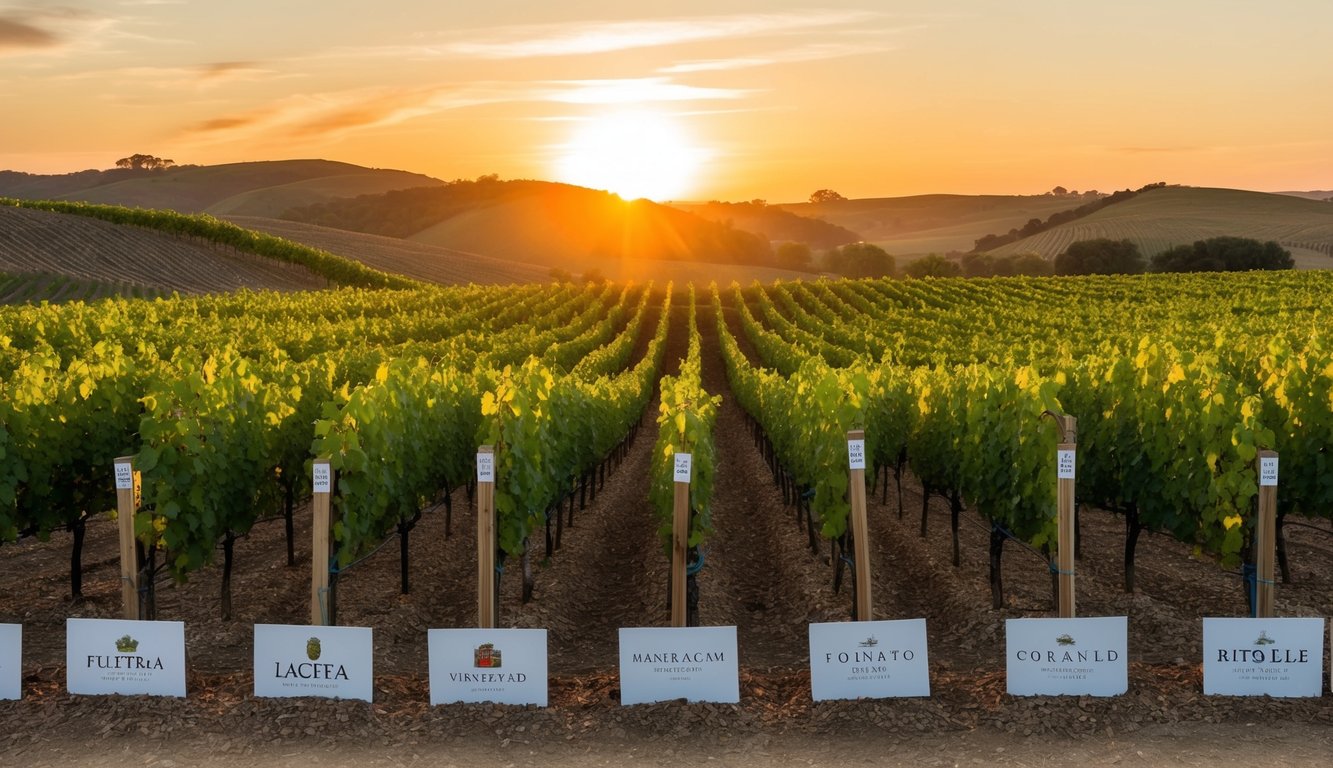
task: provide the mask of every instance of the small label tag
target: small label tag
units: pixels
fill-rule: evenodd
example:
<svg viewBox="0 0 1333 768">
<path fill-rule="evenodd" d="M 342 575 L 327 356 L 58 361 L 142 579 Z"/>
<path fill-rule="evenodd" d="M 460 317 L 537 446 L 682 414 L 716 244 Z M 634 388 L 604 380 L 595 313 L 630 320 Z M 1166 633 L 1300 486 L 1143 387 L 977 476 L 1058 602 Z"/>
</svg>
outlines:
<svg viewBox="0 0 1333 768">
<path fill-rule="evenodd" d="M 864 439 L 848 440 L 848 452 L 850 469 L 855 470 L 862 470 L 866 469 L 865 453 L 865 443 Z"/>
<path fill-rule="evenodd" d="M 115 485 L 116 490 L 132 490 L 134 485 L 133 482 L 133 469 L 131 464 L 127 463 L 114 463 Z"/>
<path fill-rule="evenodd" d="M 684 453 L 676 453 L 674 456 L 674 481 L 687 483 L 691 481 L 692 462 L 692 454 Z"/>
<path fill-rule="evenodd" d="M 1075 450 L 1058 450 L 1058 479 L 1075 479 Z"/>
<path fill-rule="evenodd" d="M 1276 487 L 1278 484 L 1278 476 L 1279 472 L 1278 457 L 1263 457 L 1260 461 L 1260 486 L 1265 487 Z"/>
<path fill-rule="evenodd" d="M 315 463 L 313 466 L 313 492 L 318 493 L 332 493 L 331 470 L 330 465 L 326 463 Z"/>
<path fill-rule="evenodd" d="M 479 452 L 477 455 L 477 482 L 495 482 L 494 459 L 494 453 Z"/>
</svg>

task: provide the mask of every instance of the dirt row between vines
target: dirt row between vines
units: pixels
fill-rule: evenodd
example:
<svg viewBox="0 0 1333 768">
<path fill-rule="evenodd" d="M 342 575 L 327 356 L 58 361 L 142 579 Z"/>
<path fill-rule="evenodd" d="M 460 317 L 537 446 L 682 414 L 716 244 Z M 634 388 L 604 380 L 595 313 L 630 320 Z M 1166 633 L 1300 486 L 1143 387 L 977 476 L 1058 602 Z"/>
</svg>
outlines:
<svg viewBox="0 0 1333 768">
<path fill-rule="evenodd" d="M 0 763 L 44 767 L 102 761 L 151 765 L 670 765 L 684 759 L 726 765 L 895 764 L 954 765 L 957 761 L 1017 765 L 1101 764 L 1168 755 L 1179 765 L 1241 765 L 1281 758 L 1289 764 L 1323 765 L 1333 753 L 1333 707 L 1328 701 L 1204 697 L 1198 662 L 1199 617 L 1239 614 L 1244 606 L 1234 581 L 1175 542 L 1152 536 L 1141 544 L 1139 593 L 1120 593 L 1116 520 L 1096 512 L 1086 515 L 1079 587 L 1081 615 L 1130 615 L 1130 691 L 1120 698 L 1010 697 L 1004 692 L 1003 621 L 1009 617 L 1049 615 L 1050 583 L 1044 564 L 1012 545 L 1005 554 L 1006 607 L 992 611 L 986 573 L 988 532 L 969 521 L 962 526 L 962 564 L 952 567 L 946 504 L 932 501 L 928 537 L 919 538 L 921 488 L 907 475 L 901 519 L 894 486 L 883 504 L 881 486 L 871 496 L 875 610 L 878 618 L 927 618 L 933 693 L 928 699 L 814 703 L 809 694 L 807 631 L 809 622 L 845 620 L 851 607 L 848 587 L 834 594 L 828 545 L 813 553 L 771 478 L 725 380 L 710 313 L 701 311 L 705 387 L 724 396 L 717 426 L 718 470 L 714 501 L 715 534 L 699 577 L 701 624 L 737 626 L 742 703 L 619 706 L 617 629 L 666 625 L 667 561 L 647 494 L 657 403 L 650 405 L 637 439 L 587 508 L 577 512 L 552 560 L 537 565 L 535 600 L 521 604 L 518 563 L 508 562 L 502 582 L 501 625 L 548 628 L 551 676 L 549 708 L 428 704 L 426 629 L 471 626 L 475 619 L 475 514 L 463 489 L 455 490 L 449 535 L 443 503 L 430 508 L 411 536 L 411 592 L 400 594 L 397 538 L 342 577 L 338 623 L 375 628 L 375 702 L 261 699 L 252 696 L 252 624 L 307 622 L 309 578 L 308 510 L 297 516 L 295 567 L 287 567 L 282 523 L 263 523 L 237 545 L 234 621 L 218 619 L 220 571 L 213 567 L 159 591 L 159 617 L 185 621 L 190 668 L 187 698 L 73 697 L 64 692 L 64 618 L 119 616 L 115 526 L 100 519 L 89 526 L 84 602 L 68 601 L 68 536 L 0 548 L 0 621 L 25 625 L 25 699 L 0 703 Z M 1279 588 L 1279 604 L 1311 616 L 1330 613 L 1329 555 L 1312 535 L 1293 535 L 1294 586 Z M 684 354 L 684 313 L 674 314 L 666 367 Z"/>
</svg>

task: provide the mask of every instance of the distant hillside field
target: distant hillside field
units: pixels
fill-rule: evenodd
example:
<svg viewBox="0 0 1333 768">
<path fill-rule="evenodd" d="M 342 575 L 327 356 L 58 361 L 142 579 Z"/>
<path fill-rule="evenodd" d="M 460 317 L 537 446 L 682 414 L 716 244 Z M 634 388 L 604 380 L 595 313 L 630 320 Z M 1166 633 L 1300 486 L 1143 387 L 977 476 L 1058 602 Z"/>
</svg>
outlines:
<svg viewBox="0 0 1333 768">
<path fill-rule="evenodd" d="M 1107 208 L 1089 216 L 991 251 L 995 255 L 1035 252 L 1050 260 L 1076 241 L 1096 238 L 1131 239 L 1147 258 L 1172 247 L 1216 236 L 1228 235 L 1277 241 L 1294 254 L 1299 268 L 1333 268 L 1333 204 L 1293 196 L 1225 189 L 1167 187 L 1147 191 L 1132 199 Z"/>
<path fill-rule="evenodd" d="M 766 238 L 647 200 L 626 201 L 608 192 L 543 181 L 502 181 L 490 179 L 473 182 L 455 182 L 441 187 L 404 190 L 325 203 L 290 211 L 283 217 L 307 223 L 397 237 L 446 248 L 578 272 L 605 260 L 673 260 L 770 266 L 774 255 Z"/>
<path fill-rule="evenodd" d="M 772 241 L 789 241 L 806 243 L 814 250 L 825 250 L 865 239 L 860 234 L 828 221 L 799 215 L 778 206 L 770 206 L 762 202 L 732 203 L 714 201 L 701 204 L 672 203 L 672 206 L 713 221 L 727 224 L 737 228 L 758 234 Z"/>
<path fill-rule="evenodd" d="M 337 198 L 379 193 L 393 189 L 434 185 L 444 183 L 428 176 L 403 171 L 372 169 L 345 163 L 322 160 L 291 160 L 172 168 L 159 171 L 118 169 L 61 175 L 36 175 L 0 171 L 0 196 L 33 199 L 57 199 L 171 210 L 182 212 L 268 216 L 275 217 L 291 207 Z"/>
<path fill-rule="evenodd" d="M 317 248 L 358 261 L 377 269 L 425 281 L 443 284 L 502 284 L 544 282 L 550 281 L 549 267 L 463 252 L 398 238 L 367 234 L 278 219 L 228 215 L 227 220 L 245 228 L 263 232 Z"/>
<path fill-rule="evenodd" d="M 236 225 L 264 232 L 360 261 L 374 268 L 426 281 L 447 284 L 497 284 L 551 282 L 551 266 L 457 251 L 412 240 L 353 232 L 289 221 L 248 217 L 228 217 Z M 607 279 L 645 282 L 650 280 L 705 283 L 715 280 L 724 285 L 734 280 L 740 282 L 809 279 L 811 274 L 782 269 L 742 265 L 638 259 L 591 259 L 561 268 L 577 276 L 594 269 Z"/>
<path fill-rule="evenodd" d="M 970 251 L 976 240 L 988 234 L 1001 234 L 1022 226 L 1034 218 L 1044 220 L 1054 213 L 1075 208 L 1096 198 L 1090 196 L 1062 195 L 1009 196 L 995 195 L 968 196 L 964 195 L 934 194 L 893 198 L 872 198 L 815 203 L 785 204 L 771 206 L 803 216 L 827 221 L 857 233 L 866 241 L 874 243 L 897 256 Z"/>
<path fill-rule="evenodd" d="M 95 281 L 136 285 L 168 292 L 197 293 L 237 290 L 241 288 L 287 290 L 324 288 L 329 282 L 304 268 L 138 227 L 119 225 L 87 217 L 4 206 L 0 206 L 0 273 L 45 273 Z"/>
</svg>

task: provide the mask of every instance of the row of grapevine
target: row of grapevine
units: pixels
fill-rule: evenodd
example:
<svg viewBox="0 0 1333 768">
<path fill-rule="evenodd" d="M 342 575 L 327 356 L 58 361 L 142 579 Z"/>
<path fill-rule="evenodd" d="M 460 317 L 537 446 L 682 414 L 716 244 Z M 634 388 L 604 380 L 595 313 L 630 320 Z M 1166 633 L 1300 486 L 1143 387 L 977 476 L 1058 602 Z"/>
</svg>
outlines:
<svg viewBox="0 0 1333 768">
<path fill-rule="evenodd" d="M 704 388 L 702 381 L 702 342 L 697 323 L 697 305 L 694 287 L 689 288 L 687 355 L 681 361 L 678 375 L 661 377 L 659 412 L 657 417 L 658 435 L 652 454 L 650 497 L 659 518 L 659 534 L 669 558 L 673 547 L 675 499 L 675 455 L 688 453 L 691 457 L 688 503 L 687 561 L 693 576 L 702 566 L 702 545 L 713 531 L 711 501 L 717 462 L 713 433 L 722 397 L 710 395 Z M 686 587 L 687 596 L 671 594 L 671 600 L 688 600 L 691 627 L 697 623 L 697 590 Z"/>
<path fill-rule="evenodd" d="M 669 322 L 673 288 L 668 284 L 656 331 L 642 359 L 630 369 L 593 376 L 598 365 L 606 366 L 622 358 L 619 354 L 569 374 L 533 356 L 520 365 L 509 365 L 495 375 L 493 385 L 482 394 L 480 406 L 482 420 L 476 434 L 476 443 L 494 446 L 496 482 L 495 497 L 498 562 L 502 565 L 507 557 L 520 557 L 523 570 L 523 600 L 531 599 L 534 583 L 531 567 L 530 536 L 541 527 L 548 529 L 547 554 L 551 554 L 550 522 L 559 519 L 560 502 L 573 492 L 574 484 L 634 435 L 659 373 Z M 632 323 L 636 335 L 640 323 Z"/>
<path fill-rule="evenodd" d="M 424 498 L 465 481 L 480 414 L 480 392 L 494 375 L 488 361 L 585 349 L 589 338 L 609 338 L 624 324 L 625 304 L 638 296 L 632 289 L 608 288 L 430 289 L 407 292 L 340 291 L 309 295 L 246 294 L 152 302 L 107 301 L 92 305 L 14 308 L 0 313 L 0 429 L 5 471 L 0 476 L 0 533 L 7 539 L 68 528 L 75 533 L 71 591 L 79 595 L 79 552 L 85 520 L 115 505 L 110 463 L 116 456 L 137 454 L 144 483 L 143 511 L 136 516 L 136 530 L 144 551 L 146 591 L 160 571 L 182 579 L 210 560 L 220 543 L 224 553 L 223 609 L 228 611 L 231 544 L 271 510 L 281 509 L 289 520 L 296 499 L 308 492 L 311 450 L 334 455 L 348 493 L 340 496 L 337 567 L 345 566 L 396 525 L 405 536 Z"/>
<path fill-rule="evenodd" d="M 943 493 L 952 503 L 955 530 L 962 501 L 995 523 L 994 552 L 1010 534 L 1036 546 L 1053 544 L 1054 472 L 1051 459 L 1058 434 L 1042 414 L 1067 412 L 1080 418 L 1079 499 L 1127 514 L 1126 587 L 1133 589 L 1133 549 L 1140 529 L 1166 531 L 1231 563 L 1248 556 L 1257 483 L 1254 459 L 1259 449 L 1274 448 L 1284 456 L 1280 513 L 1329 515 L 1333 507 L 1333 477 L 1325 459 L 1333 432 L 1333 359 L 1326 350 L 1317 314 L 1333 286 L 1325 274 L 1227 276 L 913 281 L 849 281 L 733 289 L 741 326 L 760 356 L 796 390 L 810 391 L 799 379 L 836 363 L 845 388 L 867 396 L 862 419 L 877 468 L 900 470 L 906 457 L 928 493 Z M 800 484 L 812 482 L 781 431 L 769 436 Z M 790 422 L 751 410 L 765 427 Z"/>
</svg>

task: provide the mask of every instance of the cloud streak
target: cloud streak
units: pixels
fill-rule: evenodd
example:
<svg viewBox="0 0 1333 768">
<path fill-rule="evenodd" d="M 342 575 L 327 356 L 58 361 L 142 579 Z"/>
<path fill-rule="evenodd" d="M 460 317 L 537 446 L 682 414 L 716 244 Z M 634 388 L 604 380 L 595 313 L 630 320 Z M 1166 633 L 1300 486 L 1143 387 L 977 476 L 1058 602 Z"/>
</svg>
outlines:
<svg viewBox="0 0 1333 768">
<path fill-rule="evenodd" d="M 59 37 L 52 32 L 34 25 L 25 19 L 14 15 L 0 16 L 0 52 L 11 50 L 36 49 L 51 48 L 60 45 L 61 41 Z"/>
<path fill-rule="evenodd" d="M 862 23 L 879 18 L 880 14 L 864 11 L 809 11 L 786 13 L 733 15 L 626 21 L 588 21 L 535 25 L 522 25 L 470 32 L 467 39 L 445 44 L 434 48 L 442 53 L 485 59 L 510 59 L 598 54 L 633 49 L 676 45 L 741 37 L 769 36 L 807 32 L 813 29 Z"/>
<path fill-rule="evenodd" d="M 746 56 L 688 61 L 658 69 L 661 74 L 682 74 L 713 71 L 723 71 L 829 59 L 876 53 L 892 49 L 891 45 L 864 43 L 827 43 L 809 45 Z"/>
</svg>

